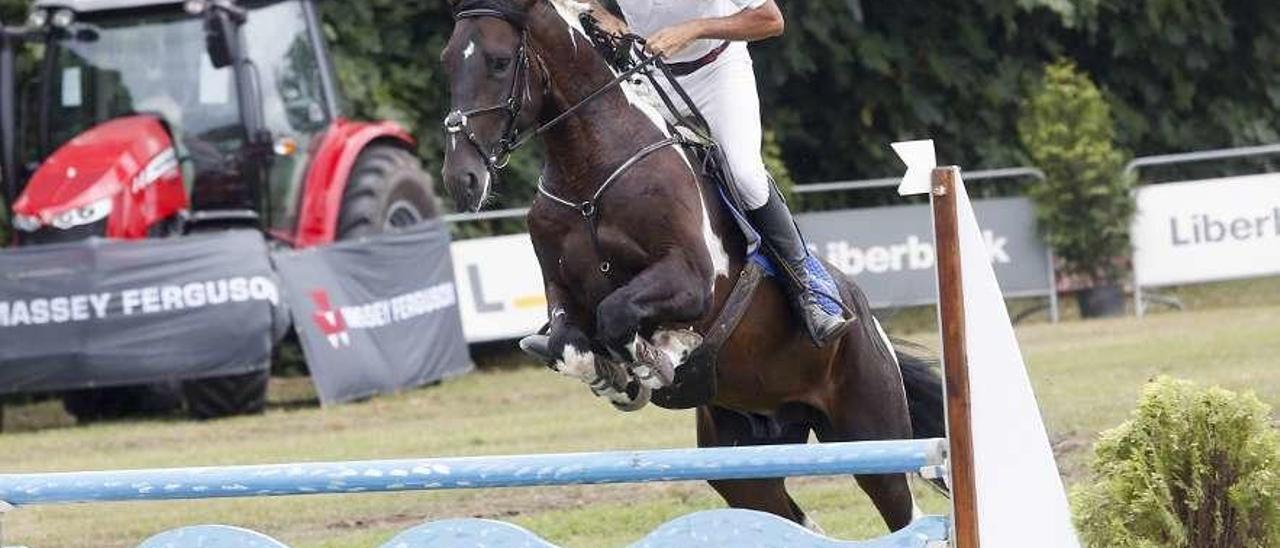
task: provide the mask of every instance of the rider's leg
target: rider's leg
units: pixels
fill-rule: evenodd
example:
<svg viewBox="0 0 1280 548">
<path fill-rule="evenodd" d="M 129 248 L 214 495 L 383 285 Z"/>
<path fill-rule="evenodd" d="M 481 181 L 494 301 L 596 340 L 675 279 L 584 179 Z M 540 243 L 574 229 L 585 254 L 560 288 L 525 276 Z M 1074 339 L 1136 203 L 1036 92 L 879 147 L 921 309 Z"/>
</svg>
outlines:
<svg viewBox="0 0 1280 548">
<path fill-rule="evenodd" d="M 739 56 L 731 56 L 680 80 L 706 119 L 725 157 L 735 188 L 746 206 L 749 220 L 762 235 L 768 251 L 785 264 L 789 280 L 788 290 L 809 333 L 818 344 L 823 345 L 837 337 L 847 325 L 837 286 L 820 262 L 809 254 L 787 205 L 772 186 L 761 155 L 762 136 L 759 102 L 750 58 L 744 52 Z"/>
</svg>

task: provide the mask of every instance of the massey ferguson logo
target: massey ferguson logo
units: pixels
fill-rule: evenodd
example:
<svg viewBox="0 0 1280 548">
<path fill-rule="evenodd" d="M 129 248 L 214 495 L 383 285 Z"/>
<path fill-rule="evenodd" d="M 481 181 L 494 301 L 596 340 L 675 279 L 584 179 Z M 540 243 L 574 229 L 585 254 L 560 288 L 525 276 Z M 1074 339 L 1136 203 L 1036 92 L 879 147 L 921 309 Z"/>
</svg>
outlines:
<svg viewBox="0 0 1280 548">
<path fill-rule="evenodd" d="M 453 282 L 445 282 L 431 287 L 368 303 L 350 306 L 335 307 L 328 292 L 323 289 L 311 290 L 310 295 L 315 308 L 312 318 L 320 332 L 334 349 L 350 347 L 352 343 L 350 334 L 352 330 L 376 329 L 406 321 L 451 307 L 456 306 L 456 294 Z"/>
<path fill-rule="evenodd" d="M 311 292 L 311 298 L 316 309 L 312 314 L 312 318 L 320 332 L 334 349 L 350 346 L 350 337 L 342 311 L 333 309 L 328 292 L 320 288 Z"/>
</svg>

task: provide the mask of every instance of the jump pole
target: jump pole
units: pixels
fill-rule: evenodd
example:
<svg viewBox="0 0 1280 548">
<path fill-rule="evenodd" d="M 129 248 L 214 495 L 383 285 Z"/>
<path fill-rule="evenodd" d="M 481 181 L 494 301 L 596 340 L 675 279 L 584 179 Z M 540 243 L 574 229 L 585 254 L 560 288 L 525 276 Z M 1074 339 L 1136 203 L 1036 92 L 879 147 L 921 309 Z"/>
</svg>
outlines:
<svg viewBox="0 0 1280 548">
<path fill-rule="evenodd" d="M 952 503 L 953 543 L 956 548 L 979 548 L 976 484 L 974 469 L 973 437 L 966 337 L 965 306 L 956 185 L 959 167 L 935 167 L 931 173 L 931 187 L 930 191 L 935 237 L 936 268 L 939 296 L 939 319 L 941 331 Z"/>
</svg>

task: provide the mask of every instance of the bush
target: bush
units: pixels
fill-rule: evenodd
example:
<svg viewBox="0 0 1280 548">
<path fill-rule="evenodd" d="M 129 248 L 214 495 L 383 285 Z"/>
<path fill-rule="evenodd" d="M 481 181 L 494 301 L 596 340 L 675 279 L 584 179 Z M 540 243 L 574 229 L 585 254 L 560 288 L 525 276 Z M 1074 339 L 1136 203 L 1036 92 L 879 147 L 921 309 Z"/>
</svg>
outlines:
<svg viewBox="0 0 1280 548">
<path fill-rule="evenodd" d="M 1109 285 L 1120 279 L 1122 273 L 1116 258 L 1129 252 L 1129 227 L 1135 207 L 1131 179 L 1122 175 L 1127 155 L 1114 145 L 1115 129 L 1109 107 L 1096 85 L 1070 61 L 1059 61 L 1046 66 L 1043 77 L 1023 106 L 1018 123 L 1018 134 L 1033 162 L 1046 173 L 1045 183 L 1029 187 L 1028 194 L 1035 204 L 1038 224 L 1046 239 L 1068 274 L 1080 276 L 1095 284 Z"/>
<path fill-rule="evenodd" d="M 1200 388 L 1189 382 L 1160 377 L 1148 386 L 1131 420 L 1102 435 L 1091 470 L 1097 483 L 1077 489 L 1072 495 L 1080 532 L 1089 545 L 1103 547 L 1280 547 L 1280 435 L 1269 423 L 1269 408 L 1251 394 L 1240 395 L 1220 388 Z"/>
</svg>

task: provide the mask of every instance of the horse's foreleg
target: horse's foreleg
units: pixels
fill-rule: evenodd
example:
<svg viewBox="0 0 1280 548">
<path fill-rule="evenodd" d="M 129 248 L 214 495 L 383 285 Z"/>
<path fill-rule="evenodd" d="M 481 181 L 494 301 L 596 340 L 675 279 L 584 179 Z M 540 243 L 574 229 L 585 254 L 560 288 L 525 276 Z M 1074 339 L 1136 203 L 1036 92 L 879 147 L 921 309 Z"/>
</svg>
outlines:
<svg viewBox="0 0 1280 548">
<path fill-rule="evenodd" d="M 672 253 L 640 273 L 629 282 L 606 297 L 597 308 L 597 337 L 616 358 L 627 363 L 637 362 L 643 349 L 637 347 L 648 344 L 640 338 L 641 329 L 692 323 L 704 316 L 711 306 L 712 287 L 708 280 L 702 279 L 694 271 L 689 260 L 681 253 Z M 662 339 L 672 341 L 672 348 L 688 346 L 683 337 L 674 337 L 669 334 Z M 679 361 L 677 356 L 669 356 L 675 366 Z"/>
<path fill-rule="evenodd" d="M 633 412 L 648 403 L 649 393 L 642 387 L 634 386 L 628 373 L 622 365 L 594 354 L 591 341 L 580 326 L 581 319 L 560 299 L 564 296 L 557 284 L 547 283 L 546 287 L 551 315 L 548 348 L 552 356 L 558 357 L 550 366 L 558 372 L 587 384 L 597 396 L 608 399 L 617 409 Z"/>
</svg>

